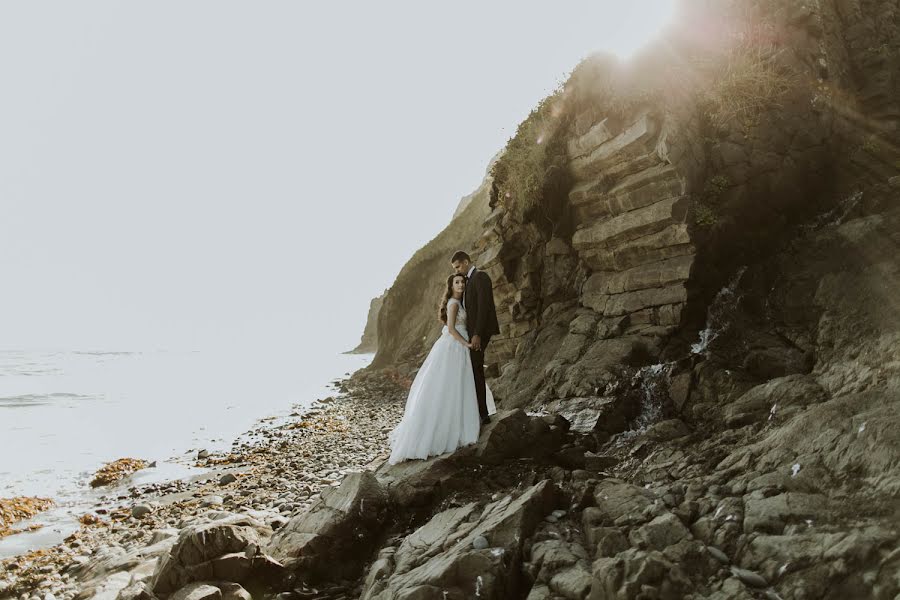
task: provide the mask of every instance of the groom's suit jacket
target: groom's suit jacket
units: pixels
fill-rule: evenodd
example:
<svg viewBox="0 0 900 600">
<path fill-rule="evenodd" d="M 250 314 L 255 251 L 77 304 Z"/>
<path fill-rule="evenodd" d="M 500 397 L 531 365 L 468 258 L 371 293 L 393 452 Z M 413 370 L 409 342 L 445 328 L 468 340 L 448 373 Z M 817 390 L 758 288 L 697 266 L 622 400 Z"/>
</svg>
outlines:
<svg viewBox="0 0 900 600">
<path fill-rule="evenodd" d="M 494 301 L 491 278 L 486 273 L 476 268 L 467 282 L 464 299 L 464 306 L 467 313 L 467 325 L 470 336 L 478 335 L 483 339 L 489 339 L 492 335 L 500 333 Z"/>
</svg>

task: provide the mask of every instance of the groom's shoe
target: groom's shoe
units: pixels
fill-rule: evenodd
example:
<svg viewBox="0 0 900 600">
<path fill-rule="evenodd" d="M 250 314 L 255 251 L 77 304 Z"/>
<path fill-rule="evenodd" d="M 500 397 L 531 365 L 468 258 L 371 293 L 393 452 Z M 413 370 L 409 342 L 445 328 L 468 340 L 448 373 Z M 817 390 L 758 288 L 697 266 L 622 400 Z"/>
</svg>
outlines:
<svg viewBox="0 0 900 600">
<path fill-rule="evenodd" d="M 490 416 L 486 416 L 482 418 L 481 423 L 482 425 L 486 425 L 492 422 Z"/>
</svg>

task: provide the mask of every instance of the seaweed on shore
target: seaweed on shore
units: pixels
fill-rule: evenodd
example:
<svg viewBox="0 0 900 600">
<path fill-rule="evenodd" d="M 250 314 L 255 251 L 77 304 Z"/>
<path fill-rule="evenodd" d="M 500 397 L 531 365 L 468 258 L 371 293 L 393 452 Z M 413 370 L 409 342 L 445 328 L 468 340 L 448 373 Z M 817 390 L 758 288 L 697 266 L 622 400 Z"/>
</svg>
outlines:
<svg viewBox="0 0 900 600">
<path fill-rule="evenodd" d="M 148 466 L 149 462 L 139 459 L 127 458 L 123 458 L 112 462 L 108 463 L 99 469 L 90 483 L 91 487 L 98 487 L 111 484 L 116 482 L 131 474 Z"/>
<path fill-rule="evenodd" d="M 35 525 L 22 529 L 17 529 L 12 527 L 13 524 L 19 521 L 30 518 L 50 508 L 54 504 L 52 500 L 47 498 L 33 497 L 17 497 L 9 499 L 0 499 L 0 538 L 27 530 L 31 530 L 41 527 Z"/>
</svg>

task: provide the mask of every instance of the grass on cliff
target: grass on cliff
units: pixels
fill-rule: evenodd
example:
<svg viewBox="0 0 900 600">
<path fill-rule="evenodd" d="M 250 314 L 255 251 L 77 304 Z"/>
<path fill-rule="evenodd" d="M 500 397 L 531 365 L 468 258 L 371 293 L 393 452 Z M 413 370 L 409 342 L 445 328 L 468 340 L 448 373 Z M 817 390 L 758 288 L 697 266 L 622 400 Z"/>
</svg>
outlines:
<svg viewBox="0 0 900 600">
<path fill-rule="evenodd" d="M 560 89 L 541 101 L 538 105 L 518 127 L 515 135 L 509 140 L 504 153 L 493 165 L 491 172 L 494 184 L 492 190 L 491 205 L 502 204 L 521 222 L 536 216 L 542 217 L 550 229 L 554 229 L 570 185 L 566 166 L 568 161 L 565 138 L 564 92 Z"/>
<path fill-rule="evenodd" d="M 722 55 L 711 61 L 698 65 L 701 70 L 706 72 L 709 84 L 701 94 L 709 124 L 715 129 L 723 129 L 735 123 L 746 131 L 758 125 L 763 114 L 768 111 L 782 106 L 781 101 L 797 83 L 796 75 L 779 61 L 781 51 L 772 40 L 776 38 L 771 27 L 763 23 L 751 24 L 742 23 L 742 27 L 729 33 L 730 41 Z"/>
</svg>

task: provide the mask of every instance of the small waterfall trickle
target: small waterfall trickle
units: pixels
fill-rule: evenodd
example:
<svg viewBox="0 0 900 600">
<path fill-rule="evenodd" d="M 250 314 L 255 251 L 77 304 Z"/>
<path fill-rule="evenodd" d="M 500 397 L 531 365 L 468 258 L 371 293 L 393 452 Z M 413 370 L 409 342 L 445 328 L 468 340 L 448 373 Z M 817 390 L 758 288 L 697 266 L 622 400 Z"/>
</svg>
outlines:
<svg viewBox="0 0 900 600">
<path fill-rule="evenodd" d="M 746 266 L 741 266 L 729 281 L 716 295 L 707 312 L 707 318 L 705 327 L 699 334 L 699 340 L 691 346 L 691 355 L 705 355 L 711 342 L 729 327 L 731 322 L 730 318 L 741 299 L 741 295 L 737 293 L 737 288 L 747 268 Z"/>
<path fill-rule="evenodd" d="M 669 375 L 675 363 L 659 363 L 643 367 L 636 372 L 632 380 L 640 395 L 640 412 L 634 423 L 634 428 L 640 430 L 662 419 L 665 415 L 669 401 Z"/>
<path fill-rule="evenodd" d="M 683 359 L 641 367 L 631 377 L 629 386 L 620 380 L 606 387 L 606 396 L 623 393 L 631 395 L 635 404 L 636 416 L 630 423 L 630 429 L 620 434 L 616 443 L 621 444 L 646 430 L 651 425 L 672 416 L 675 411 L 672 398 L 671 379 L 674 372 L 682 372 L 685 366 Z M 748 267 L 742 266 L 735 273 L 728 282 L 716 295 L 708 310 L 705 327 L 699 334 L 699 340 L 691 346 L 690 356 L 706 355 L 711 343 L 731 327 L 735 312 L 742 298 L 737 289 Z"/>
<path fill-rule="evenodd" d="M 833 208 L 827 212 L 820 215 L 807 224 L 801 226 L 801 230 L 810 231 L 818 230 L 824 226 L 842 224 L 852 212 L 856 209 L 863 197 L 863 191 L 857 191 L 852 194 L 840 202 Z"/>
</svg>

